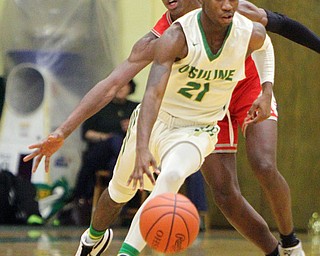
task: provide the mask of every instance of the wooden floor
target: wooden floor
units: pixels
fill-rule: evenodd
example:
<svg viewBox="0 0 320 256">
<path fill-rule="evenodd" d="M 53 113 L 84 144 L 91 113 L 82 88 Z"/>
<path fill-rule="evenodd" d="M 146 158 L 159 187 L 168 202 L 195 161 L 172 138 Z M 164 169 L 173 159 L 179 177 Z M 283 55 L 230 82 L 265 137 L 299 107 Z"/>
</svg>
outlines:
<svg viewBox="0 0 320 256">
<path fill-rule="evenodd" d="M 70 256 L 74 255 L 78 245 L 80 237 L 85 228 L 80 227 L 41 227 L 19 226 L 0 226 L 0 256 Z M 230 230 L 211 230 L 200 234 L 192 246 L 187 251 L 175 255 L 186 256 L 205 256 L 209 255 L 216 256 L 254 256 L 263 255 L 259 250 L 241 237 L 237 232 Z M 303 243 L 304 248 L 307 256 L 320 256 L 320 236 L 313 236 L 306 234 L 298 234 Z M 109 249 L 104 255 L 116 256 L 127 230 L 125 229 L 114 229 L 115 237 Z M 141 254 L 141 256 L 158 256 L 163 255 L 146 248 Z"/>
</svg>

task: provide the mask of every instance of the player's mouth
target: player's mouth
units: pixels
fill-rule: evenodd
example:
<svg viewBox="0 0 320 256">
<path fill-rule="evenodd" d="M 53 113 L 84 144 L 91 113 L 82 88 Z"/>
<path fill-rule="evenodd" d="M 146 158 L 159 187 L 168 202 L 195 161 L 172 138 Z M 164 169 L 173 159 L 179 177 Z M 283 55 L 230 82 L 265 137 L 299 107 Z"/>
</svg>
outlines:
<svg viewBox="0 0 320 256">
<path fill-rule="evenodd" d="M 223 22 L 230 23 L 232 21 L 233 17 L 233 15 L 231 14 L 226 14 L 222 16 L 222 19 L 225 21 Z"/>
<path fill-rule="evenodd" d="M 176 8 L 178 3 L 177 4 L 177 0 L 169 0 L 167 6 L 168 9 L 171 10 Z"/>
</svg>

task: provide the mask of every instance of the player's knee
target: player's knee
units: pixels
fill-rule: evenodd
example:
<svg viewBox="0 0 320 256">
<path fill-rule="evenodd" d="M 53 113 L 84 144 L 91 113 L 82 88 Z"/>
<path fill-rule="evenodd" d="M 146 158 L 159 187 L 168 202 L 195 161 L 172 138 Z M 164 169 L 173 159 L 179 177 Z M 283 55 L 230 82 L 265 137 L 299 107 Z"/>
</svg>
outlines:
<svg viewBox="0 0 320 256">
<path fill-rule="evenodd" d="M 277 169 L 275 161 L 273 161 L 270 159 L 265 158 L 264 160 L 258 161 L 253 165 L 253 169 L 256 176 L 260 181 L 266 181 L 274 179 L 279 175 L 280 175 Z"/>
<path fill-rule="evenodd" d="M 131 200 L 134 196 L 136 192 L 136 190 L 134 190 L 130 187 L 122 185 L 118 183 L 113 180 L 111 180 L 109 184 L 108 190 L 109 192 L 110 198 L 117 204 L 122 204 L 127 202 Z"/>
<path fill-rule="evenodd" d="M 186 175 L 182 172 L 174 168 L 166 172 L 161 174 L 161 177 L 158 178 L 162 179 L 165 183 L 170 184 L 182 184 L 186 178 Z"/>
<path fill-rule="evenodd" d="M 242 201 L 242 196 L 241 192 L 238 188 L 234 187 L 230 188 L 232 189 L 214 189 L 213 192 L 213 197 L 215 202 L 219 209 L 220 209 L 224 212 L 228 211 L 228 212 L 232 213 L 235 209 L 236 212 L 238 207 L 238 202 Z"/>
</svg>

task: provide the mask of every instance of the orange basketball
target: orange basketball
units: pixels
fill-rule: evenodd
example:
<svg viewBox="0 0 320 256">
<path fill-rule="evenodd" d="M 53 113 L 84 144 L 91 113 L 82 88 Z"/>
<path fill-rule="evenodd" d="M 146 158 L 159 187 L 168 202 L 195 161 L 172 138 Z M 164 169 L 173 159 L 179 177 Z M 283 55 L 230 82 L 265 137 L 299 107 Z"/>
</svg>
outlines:
<svg viewBox="0 0 320 256">
<path fill-rule="evenodd" d="M 168 193 L 164 193 L 153 198 L 146 204 L 142 211 L 140 218 L 140 229 L 142 236 L 150 247 L 159 252 L 166 253 L 177 253 L 183 251 L 191 245 L 196 238 L 199 232 L 199 226 L 200 220 L 198 212 L 196 208 L 190 200 L 182 194 Z"/>
</svg>

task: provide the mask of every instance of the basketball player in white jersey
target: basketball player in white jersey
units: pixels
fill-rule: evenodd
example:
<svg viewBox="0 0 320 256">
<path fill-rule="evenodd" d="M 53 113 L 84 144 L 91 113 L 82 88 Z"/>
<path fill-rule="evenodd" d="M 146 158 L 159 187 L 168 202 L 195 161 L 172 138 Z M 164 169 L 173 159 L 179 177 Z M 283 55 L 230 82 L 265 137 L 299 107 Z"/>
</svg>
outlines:
<svg viewBox="0 0 320 256">
<path fill-rule="evenodd" d="M 150 73 L 145 94 L 141 106 L 132 116 L 130 129 L 123 144 L 123 149 L 119 156 L 112 180 L 109 185 L 109 192 L 112 200 L 119 203 L 128 201 L 135 193 L 137 189 L 147 189 L 152 191 L 145 203 L 151 198 L 164 192 L 177 192 L 187 177 L 199 169 L 205 157 L 211 153 L 217 141 L 218 128 L 217 121 L 223 118 L 227 111 L 233 90 L 237 83 L 245 77 L 245 60 L 252 52 L 261 48 L 264 44 L 266 36 L 264 27 L 257 23 L 253 23 L 239 14 L 235 13 L 239 1 L 204 0 L 202 8 L 191 12 L 176 21 L 163 35 L 156 43 L 154 60 Z M 124 244 L 118 255 L 137 255 L 144 248 L 145 243 L 139 232 L 139 217 L 143 204 L 136 215 Z M 267 97 L 269 102 L 261 112 L 257 109 L 250 109 L 250 119 L 259 118 L 270 113 L 270 105 L 272 93 L 272 77 L 270 81 L 263 81 L 263 97 Z M 278 241 L 271 235 L 265 237 L 264 253 L 268 254 L 277 249 Z M 155 182 L 154 172 L 160 175 Z M 254 111 L 258 111 L 258 117 L 253 116 Z M 128 186 L 132 181 L 133 187 Z"/>
</svg>

